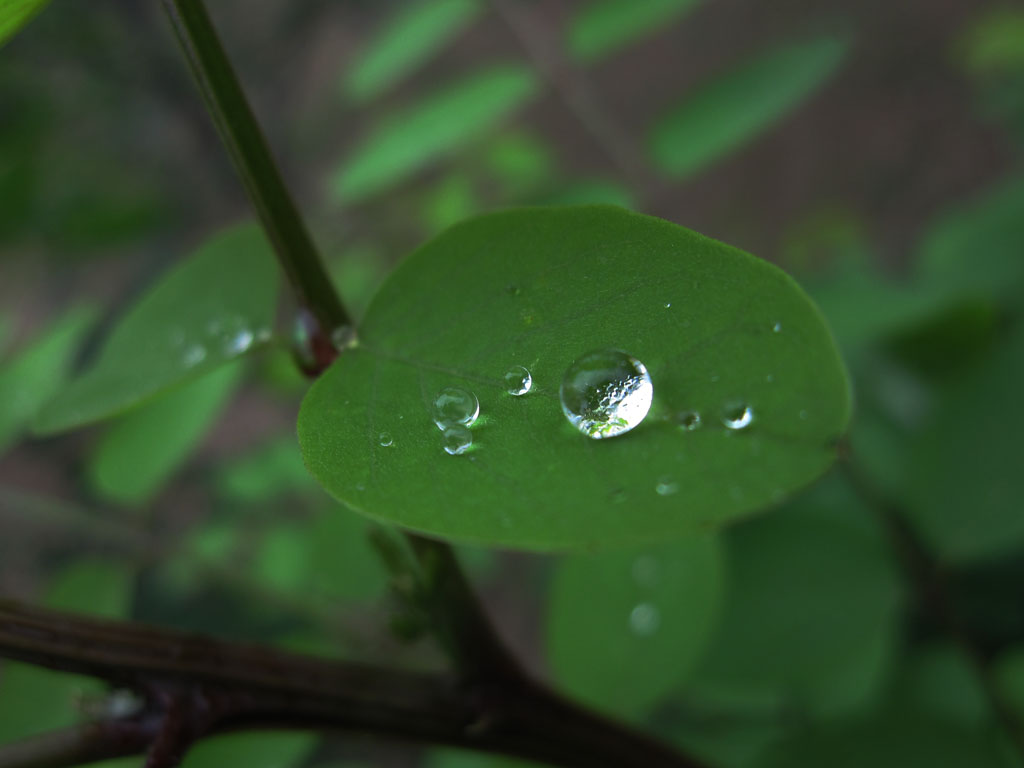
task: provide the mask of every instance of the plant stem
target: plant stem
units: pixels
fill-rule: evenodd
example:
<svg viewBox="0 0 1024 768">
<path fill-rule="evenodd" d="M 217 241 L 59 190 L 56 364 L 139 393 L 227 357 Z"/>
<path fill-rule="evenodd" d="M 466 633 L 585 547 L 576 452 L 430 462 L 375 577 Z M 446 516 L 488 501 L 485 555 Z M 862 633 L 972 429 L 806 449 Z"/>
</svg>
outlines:
<svg viewBox="0 0 1024 768">
<path fill-rule="evenodd" d="M 209 112 L 234 163 L 248 194 L 300 304 L 311 312 L 328 334 L 337 327 L 352 324 L 352 320 L 334 291 L 311 238 L 284 183 L 257 122 L 201 0 L 163 0 L 164 6 Z"/>
<path fill-rule="evenodd" d="M 950 592 L 947 575 L 941 565 L 907 521 L 907 515 L 902 506 L 877 488 L 859 468 L 853 458 L 848 444 L 844 443 L 841 450 L 839 464 L 852 489 L 879 517 L 919 601 L 926 612 L 960 649 L 967 659 L 984 694 L 993 717 L 1005 733 L 1020 759 L 1024 760 L 1024 725 L 995 684 L 990 673 L 988 661 L 970 634 Z"/>
<path fill-rule="evenodd" d="M 62 671 L 94 676 L 145 693 L 148 705 L 138 716 L 98 723 L 0 748 L 0 768 L 33 768 L 71 765 L 84 758 L 99 759 L 143 752 L 166 726 L 168 713 L 179 719 L 173 724 L 190 738 L 243 729 L 334 729 L 399 740 L 453 746 L 537 760 L 571 768 L 630 768 L 639 764 L 653 768 L 700 768 L 698 763 L 678 755 L 649 738 L 582 709 L 528 683 L 494 688 L 487 697 L 451 675 L 417 673 L 322 659 L 224 641 L 173 630 L 82 617 L 0 601 L 0 655 Z M 174 712 L 155 708 L 166 700 L 178 705 Z"/>
</svg>

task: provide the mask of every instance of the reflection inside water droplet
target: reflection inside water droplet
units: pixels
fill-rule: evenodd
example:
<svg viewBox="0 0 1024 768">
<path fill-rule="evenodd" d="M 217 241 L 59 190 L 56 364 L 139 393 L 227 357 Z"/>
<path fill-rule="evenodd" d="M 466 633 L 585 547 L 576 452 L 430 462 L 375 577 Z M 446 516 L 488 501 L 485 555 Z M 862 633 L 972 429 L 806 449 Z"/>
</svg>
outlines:
<svg viewBox="0 0 1024 768">
<path fill-rule="evenodd" d="M 393 438 L 389 432 L 384 431 L 380 433 L 379 438 L 379 442 L 380 446 L 385 447 L 389 447 L 393 445 Z"/>
<path fill-rule="evenodd" d="M 455 387 L 447 387 L 439 392 L 433 403 L 433 419 L 438 428 L 444 430 L 455 425 L 469 426 L 473 424 L 479 415 L 479 402 L 475 394 L 466 390 Z"/>
<path fill-rule="evenodd" d="M 529 392 L 532 387 L 532 376 L 528 369 L 522 366 L 514 366 L 505 374 L 504 379 L 506 387 L 506 391 L 513 396 L 520 396 Z"/>
<path fill-rule="evenodd" d="M 653 399 L 653 385 L 647 369 L 640 361 L 624 352 L 616 350 L 602 350 L 587 354 L 575 361 L 566 372 L 560 387 L 560 398 L 564 414 L 571 424 L 588 437 L 599 439 L 620 435 L 639 425 L 647 415 Z"/>
<path fill-rule="evenodd" d="M 734 430 L 740 430 L 750 425 L 753 420 L 753 411 L 750 406 L 744 403 L 737 403 L 726 406 L 723 411 L 722 418 L 723 424 L 728 428 Z"/>
<path fill-rule="evenodd" d="M 654 604 L 645 602 L 636 605 L 632 610 L 629 617 L 629 626 L 634 633 L 641 636 L 649 636 L 654 634 L 660 626 L 661 620 L 659 609 Z"/>
<path fill-rule="evenodd" d="M 443 447 L 446 453 L 453 455 L 458 455 L 463 453 L 471 447 L 472 443 L 472 434 L 468 427 L 461 425 L 454 425 L 445 429 L 443 435 Z"/>
</svg>

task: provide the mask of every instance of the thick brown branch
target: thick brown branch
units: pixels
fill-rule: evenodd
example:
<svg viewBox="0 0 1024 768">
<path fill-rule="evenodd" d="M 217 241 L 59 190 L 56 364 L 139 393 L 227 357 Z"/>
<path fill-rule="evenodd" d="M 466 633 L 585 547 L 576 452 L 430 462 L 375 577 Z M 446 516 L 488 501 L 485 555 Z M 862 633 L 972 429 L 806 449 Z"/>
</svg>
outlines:
<svg viewBox="0 0 1024 768">
<path fill-rule="evenodd" d="M 336 729 L 390 739 L 448 745 L 527 758 L 571 768 L 645 766 L 653 768 L 698 768 L 698 764 L 641 735 L 586 711 L 525 680 L 463 681 L 444 674 L 421 674 L 303 656 L 171 630 L 78 617 L 10 602 L 0 602 L 0 656 L 61 670 L 94 676 L 141 692 L 150 704 L 137 719 L 100 723 L 62 734 L 59 740 L 28 742 L 0 749 L 0 768 L 76 764 L 84 755 L 110 757 L 138 752 L 150 745 L 167 718 L 166 700 L 191 702 L 185 712 L 187 738 L 231 730 L 269 728 Z"/>
</svg>

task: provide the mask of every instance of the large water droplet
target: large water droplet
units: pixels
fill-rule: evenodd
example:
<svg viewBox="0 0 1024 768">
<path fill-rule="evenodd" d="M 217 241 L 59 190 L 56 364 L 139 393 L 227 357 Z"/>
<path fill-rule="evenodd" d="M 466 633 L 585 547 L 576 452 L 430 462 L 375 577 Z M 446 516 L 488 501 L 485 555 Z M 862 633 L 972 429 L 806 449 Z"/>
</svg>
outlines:
<svg viewBox="0 0 1024 768">
<path fill-rule="evenodd" d="M 393 445 L 393 438 L 389 432 L 384 431 L 379 434 L 379 442 L 380 446 L 385 447 L 389 447 Z"/>
<path fill-rule="evenodd" d="M 654 604 L 645 602 L 636 605 L 632 610 L 629 617 L 629 626 L 635 634 L 642 636 L 649 636 L 654 634 L 660 626 L 661 620 L 659 609 Z"/>
<path fill-rule="evenodd" d="M 753 411 L 750 406 L 744 403 L 737 403 L 726 406 L 723 411 L 722 418 L 723 424 L 728 428 L 734 430 L 740 430 L 750 425 L 753 420 Z"/>
<path fill-rule="evenodd" d="M 692 410 L 679 413 L 676 418 L 679 427 L 686 431 L 693 431 L 700 427 L 702 420 L 699 412 Z"/>
<path fill-rule="evenodd" d="M 622 351 L 614 350 L 602 350 L 587 354 L 575 361 L 566 372 L 560 387 L 560 398 L 564 414 L 571 424 L 588 437 L 599 439 L 620 435 L 639 425 L 647 415 L 653 399 L 653 385 L 646 367 L 638 360 Z"/>
<path fill-rule="evenodd" d="M 433 403 L 433 418 L 439 429 L 445 430 L 450 427 L 460 425 L 468 427 L 474 423 L 479 415 L 479 402 L 474 393 L 455 387 L 447 387 L 439 392 Z"/>
<path fill-rule="evenodd" d="M 471 447 L 472 443 L 472 434 L 468 427 L 461 425 L 454 425 L 445 429 L 443 435 L 443 445 L 445 452 L 451 455 L 458 455 L 463 453 Z"/>
<path fill-rule="evenodd" d="M 529 392 L 532 387 L 532 376 L 528 369 L 522 366 L 514 366 L 505 374 L 504 379 L 506 387 L 508 393 L 514 396 L 520 396 Z"/>
</svg>

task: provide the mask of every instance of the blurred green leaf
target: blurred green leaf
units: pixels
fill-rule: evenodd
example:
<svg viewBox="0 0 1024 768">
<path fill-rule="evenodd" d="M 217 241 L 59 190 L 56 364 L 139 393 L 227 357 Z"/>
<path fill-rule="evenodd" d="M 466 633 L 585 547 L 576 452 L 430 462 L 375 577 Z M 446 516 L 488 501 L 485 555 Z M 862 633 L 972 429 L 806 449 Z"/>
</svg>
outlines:
<svg viewBox="0 0 1024 768">
<path fill-rule="evenodd" d="M 912 765 L 933 768 L 1009 768 L 1015 764 L 1005 753 L 990 731 L 980 733 L 921 715 L 883 713 L 874 717 L 847 723 L 829 724 L 806 730 L 771 750 L 769 756 L 754 763 L 757 768 L 864 768 L 907 768 Z"/>
<path fill-rule="evenodd" d="M 40 434 L 59 432 L 115 415 L 177 384 L 213 370 L 269 341 L 275 310 L 278 274 L 270 248 L 258 226 L 248 223 L 227 229 L 205 242 L 191 257 L 168 272 L 121 318 L 105 342 L 93 365 L 64 389 L 37 416 L 33 428 Z"/>
<path fill-rule="evenodd" d="M 1024 389 L 1024 324 L 1018 323 L 983 364 L 960 372 L 942 394 L 913 447 L 910 476 L 911 519 L 930 546 L 943 560 L 960 563 L 999 556 L 1024 545 L 1024 517 L 1020 513 L 1020 502 L 1024 495 L 1024 474 L 1020 470 L 1018 435 L 1024 433 L 1024 410 L 1020 406 L 1020 394 Z"/>
<path fill-rule="evenodd" d="M 92 487 L 103 499 L 127 506 L 139 506 L 150 500 L 163 487 L 186 460 L 219 415 L 240 382 L 243 370 L 240 364 L 236 363 L 215 370 L 166 392 L 123 415 L 109 427 L 92 454 L 87 470 Z"/>
<path fill-rule="evenodd" d="M 686 679 L 704 651 L 714 629 L 722 597 L 722 566 L 718 541 L 709 536 L 692 538 L 642 551 L 569 556 L 559 566 L 550 591 L 547 616 L 547 645 L 550 662 L 560 687 L 586 703 L 621 718 L 638 719 Z"/>
<path fill-rule="evenodd" d="M 448 230 L 400 265 L 378 292 L 361 327 L 360 344 L 342 356 L 312 385 L 299 414 L 299 436 L 308 468 L 329 492 L 363 514 L 463 541 L 542 549 L 623 546 L 702 529 L 766 506 L 783 493 L 811 481 L 830 464 L 849 415 L 848 383 L 833 342 L 817 311 L 795 283 L 769 263 L 669 223 L 611 207 L 525 209 L 478 217 Z M 627 436 L 590 441 L 567 421 L 559 401 L 558 389 L 569 365 L 595 349 L 625 349 L 645 364 L 653 380 L 656 405 L 643 424 Z M 484 414 L 474 430 L 472 453 L 449 457 L 429 409 L 438 391 L 453 384 L 476 391 Z M 532 371 L 533 389 L 524 397 L 510 396 L 503 376 L 518 364 Z M 736 432 L 722 422 L 735 397 L 753 409 L 753 427 Z M 691 432 L 681 429 L 676 417 L 691 409 L 703 414 L 704 426 Z"/>
<path fill-rule="evenodd" d="M 484 167 L 489 175 L 501 186 L 503 198 L 512 198 L 521 196 L 545 182 L 551 175 L 555 162 L 550 148 L 536 137 L 525 133 L 512 133 L 498 137 L 486 149 L 483 160 Z"/>
<path fill-rule="evenodd" d="M 699 698 L 733 703 L 740 708 L 789 705 L 811 714 L 831 715 L 855 710 L 880 689 L 896 647 L 901 588 L 887 542 L 867 512 L 834 475 L 785 508 L 727 530 L 725 540 L 727 589 L 722 618 L 709 650 L 687 690 Z"/>
<path fill-rule="evenodd" d="M 298 444 L 293 435 L 277 439 L 232 460 L 225 464 L 221 470 L 219 484 L 223 494 L 237 501 L 249 504 L 271 503 L 286 495 L 307 492 L 318 487 L 304 466 Z"/>
<path fill-rule="evenodd" d="M 1024 648 L 1018 646 L 1004 651 L 998 656 L 992 666 L 991 674 L 995 687 L 1002 698 L 1013 710 L 1019 723 L 1024 722 Z"/>
<path fill-rule="evenodd" d="M 576 205 L 605 204 L 628 208 L 633 208 L 632 194 L 628 189 L 615 182 L 597 179 L 591 179 L 571 182 L 556 188 L 536 200 L 536 204 L 552 206 L 557 205 Z"/>
<path fill-rule="evenodd" d="M 1024 279 L 1024 216 L 1019 215 L 1024 208 L 1024 176 L 1008 180 L 987 190 L 969 202 L 942 214 L 925 232 L 918 254 L 918 279 L 924 289 L 931 290 L 954 299 L 992 297 L 1008 300 L 1014 306 L 1019 306 Z"/>
<path fill-rule="evenodd" d="M 373 294 L 382 281 L 387 271 L 387 264 L 375 247 L 368 245 L 351 245 L 346 247 L 342 253 L 328 264 L 333 283 L 349 311 L 357 318 L 362 317 Z"/>
<path fill-rule="evenodd" d="M 987 74 L 1024 69 L 1024 10 L 1018 7 L 1005 6 L 985 8 L 979 16 L 974 19 L 958 42 L 959 53 L 966 69 L 975 74 Z"/>
<path fill-rule="evenodd" d="M 700 4 L 701 0 L 595 0 L 581 7 L 570 21 L 568 32 L 568 47 L 570 55 L 580 63 L 591 64 L 649 35 L 661 31 L 693 10 Z"/>
<path fill-rule="evenodd" d="M 691 92 L 683 103 L 670 111 L 654 125 L 650 137 L 650 151 L 654 163 L 667 174 L 679 178 L 690 176 L 748 142 L 780 120 L 818 88 L 835 72 L 847 53 L 848 44 L 831 36 L 811 40 L 776 48 L 744 62 L 727 72 L 703 83 Z"/>
<path fill-rule="evenodd" d="M 927 645 L 916 653 L 908 665 L 903 687 L 911 702 L 911 707 L 934 718 L 946 720 L 962 727 L 982 727 L 991 717 L 988 701 L 977 670 L 965 652 L 950 642 Z"/>
<path fill-rule="evenodd" d="M 508 757 L 480 753 L 462 750 L 440 749 L 431 752 L 425 763 L 426 768 L 542 768 L 539 764 Z"/>
<path fill-rule="evenodd" d="M 423 0 L 402 6 L 375 35 L 359 58 L 346 75 L 343 86 L 346 95 L 354 101 L 363 102 L 379 95 L 413 72 L 460 34 L 478 15 L 482 9 L 478 0 Z"/>
<path fill-rule="evenodd" d="M 469 76 L 393 116 L 391 120 L 375 129 L 341 164 L 332 181 L 333 196 L 340 202 L 354 202 L 381 192 L 413 175 L 439 157 L 463 147 L 493 127 L 528 100 L 537 90 L 536 79 L 529 69 L 518 65 L 501 65 Z"/>
<path fill-rule="evenodd" d="M 68 726 L 85 718 L 79 703 L 83 696 L 100 700 L 104 686 L 95 679 L 55 672 L 40 667 L 13 662 L 5 662 L 0 670 L 0 745 L 39 733 Z M 122 564 L 106 560 L 82 559 L 64 568 L 55 576 L 44 601 L 49 608 L 117 619 L 127 614 L 131 603 L 134 579 L 133 571 Z"/>
<path fill-rule="evenodd" d="M 182 763 L 182 768 L 224 768 L 228 766 L 244 766 L 248 768 L 296 768 L 302 764 L 315 747 L 317 740 L 316 735 L 305 733 L 257 733 L 219 735 L 202 739 L 189 749 Z"/>
<path fill-rule="evenodd" d="M 423 199 L 422 220 L 427 231 L 432 236 L 479 211 L 478 196 L 472 178 L 462 173 L 454 173 L 447 176 L 434 186 L 428 189 Z"/>
<path fill-rule="evenodd" d="M 0 5 L 0 48 L 49 3 L 49 0 L 4 0 Z"/>
<path fill-rule="evenodd" d="M 70 310 L 34 338 L 23 350 L 0 366 L 0 455 L 4 452 L 28 425 L 42 406 L 60 390 L 66 379 L 86 334 L 94 324 L 97 313 L 93 307 L 80 306 Z"/>
<path fill-rule="evenodd" d="M 387 576 L 368 538 L 369 523 L 346 509 L 333 507 L 325 508 L 312 522 L 287 521 L 270 528 L 260 541 L 253 564 L 254 577 L 261 583 L 281 592 L 299 593 L 305 598 L 366 600 L 379 596 L 386 588 Z"/>
</svg>

